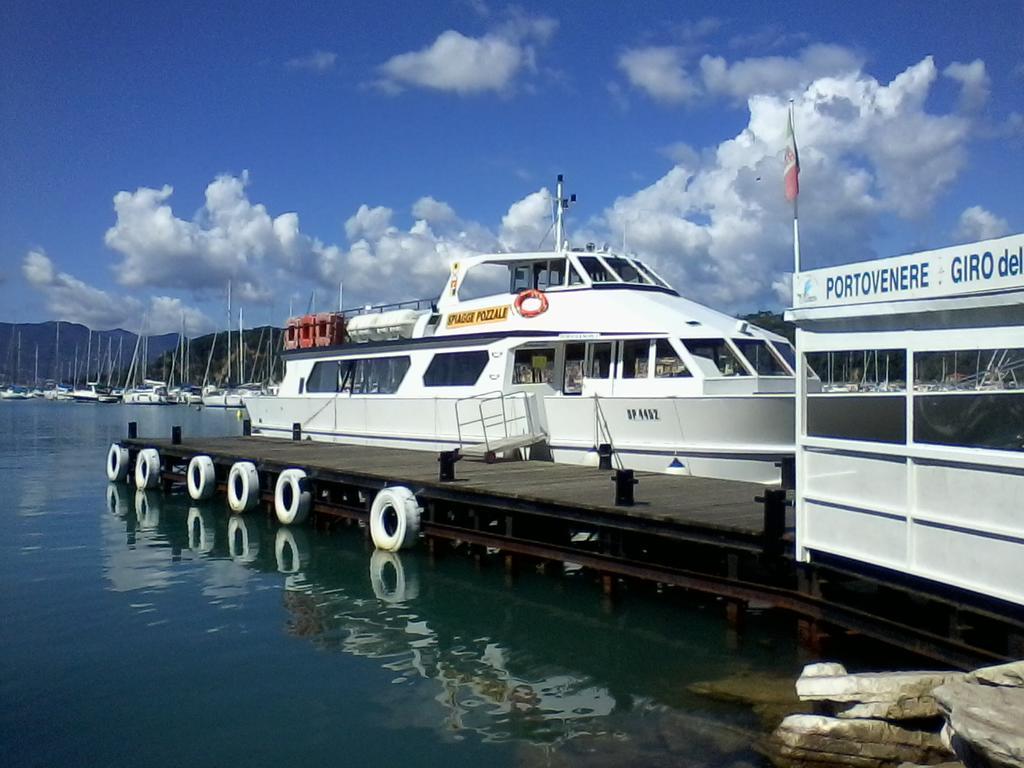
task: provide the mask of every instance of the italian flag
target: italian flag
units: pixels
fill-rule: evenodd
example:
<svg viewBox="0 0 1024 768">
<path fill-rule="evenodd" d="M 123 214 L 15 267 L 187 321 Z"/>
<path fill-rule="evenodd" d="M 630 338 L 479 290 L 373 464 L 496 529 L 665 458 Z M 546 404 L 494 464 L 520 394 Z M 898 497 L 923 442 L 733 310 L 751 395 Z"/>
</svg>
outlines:
<svg viewBox="0 0 1024 768">
<path fill-rule="evenodd" d="M 788 201 L 795 201 L 799 193 L 799 175 L 800 169 L 798 153 L 793 126 L 793 119 L 792 110 L 790 110 L 787 129 L 787 144 L 785 150 L 785 168 L 784 172 L 785 196 Z"/>
</svg>

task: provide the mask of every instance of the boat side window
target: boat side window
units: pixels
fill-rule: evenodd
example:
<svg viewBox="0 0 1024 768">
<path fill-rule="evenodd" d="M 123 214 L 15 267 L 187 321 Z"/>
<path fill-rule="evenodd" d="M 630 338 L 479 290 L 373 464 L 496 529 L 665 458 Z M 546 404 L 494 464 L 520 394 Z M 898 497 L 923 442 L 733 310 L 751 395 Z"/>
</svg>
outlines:
<svg viewBox="0 0 1024 768">
<path fill-rule="evenodd" d="M 406 356 L 396 357 L 360 359 L 354 362 L 355 366 L 354 374 L 351 378 L 353 394 L 394 394 L 399 387 L 410 365 L 410 358 Z"/>
<path fill-rule="evenodd" d="M 511 278 L 510 293 L 517 293 L 535 287 L 532 272 L 532 266 L 528 264 L 522 264 L 511 267 Z"/>
<path fill-rule="evenodd" d="M 352 389 L 355 370 L 358 362 L 357 360 L 345 360 L 340 363 L 339 368 L 339 383 L 338 392 L 344 392 L 351 393 Z"/>
<path fill-rule="evenodd" d="M 500 294 L 505 292 L 510 280 L 510 271 L 508 267 L 502 264 L 488 263 L 482 263 L 473 266 L 466 272 L 459 286 L 458 297 L 460 301 L 465 301 Z"/>
<path fill-rule="evenodd" d="M 588 358 L 585 374 L 587 378 L 609 378 L 611 374 L 612 342 L 601 342 L 588 344 Z"/>
<path fill-rule="evenodd" d="M 694 358 L 696 364 L 706 376 L 715 377 L 723 376 L 727 377 L 751 375 L 728 345 L 724 339 L 683 339 L 683 343 Z"/>
<path fill-rule="evenodd" d="M 515 350 L 512 381 L 513 384 L 536 384 L 551 383 L 553 377 L 555 352 L 553 348 L 527 348 Z"/>
<path fill-rule="evenodd" d="M 691 376 L 685 364 L 680 358 L 667 339 L 657 339 L 655 349 L 655 366 L 654 375 L 658 378 L 685 377 Z"/>
<path fill-rule="evenodd" d="M 621 378 L 648 378 L 651 339 L 632 339 L 622 342 L 622 359 Z"/>
<path fill-rule="evenodd" d="M 733 339 L 733 342 L 758 375 L 769 376 L 785 376 L 789 374 L 781 359 L 777 357 L 765 341 L 756 339 Z"/>
<path fill-rule="evenodd" d="M 486 350 L 471 351 L 435 354 L 423 376 L 424 386 L 430 387 L 449 386 L 470 386 L 476 383 L 487 363 L 489 356 Z"/>
<path fill-rule="evenodd" d="M 565 270 L 566 264 L 565 259 L 557 259 L 545 262 L 539 262 L 534 265 L 535 281 L 535 287 L 539 289 L 546 289 L 552 287 L 559 287 L 564 284 Z"/>
<path fill-rule="evenodd" d="M 610 257 L 606 256 L 604 259 L 608 265 L 620 276 L 623 282 L 641 284 L 649 284 L 651 281 L 646 278 L 632 263 L 625 259 L 618 257 Z"/>
<path fill-rule="evenodd" d="M 594 283 L 611 283 L 618 282 L 617 278 L 611 270 L 600 260 L 594 256 L 580 256 L 579 261 L 582 266 Z"/>
<path fill-rule="evenodd" d="M 306 382 L 306 391 L 312 393 L 333 393 L 338 391 L 338 360 L 316 362 L 312 368 Z"/>
<path fill-rule="evenodd" d="M 581 394 L 585 360 L 585 345 L 581 343 L 571 343 L 565 345 L 565 355 L 563 379 L 563 394 Z"/>
</svg>

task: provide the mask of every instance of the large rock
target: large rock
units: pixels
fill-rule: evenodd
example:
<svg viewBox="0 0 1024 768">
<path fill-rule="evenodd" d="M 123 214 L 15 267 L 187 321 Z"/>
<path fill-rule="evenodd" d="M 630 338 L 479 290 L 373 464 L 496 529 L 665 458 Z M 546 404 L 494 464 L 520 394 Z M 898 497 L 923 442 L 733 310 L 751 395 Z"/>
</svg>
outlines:
<svg viewBox="0 0 1024 768">
<path fill-rule="evenodd" d="M 854 720 L 814 715 L 792 715 L 786 717 L 769 739 L 766 752 L 774 764 L 784 766 L 848 766 L 852 768 L 897 768 L 900 764 L 933 765 L 950 761 L 953 756 L 936 733 L 907 729 L 879 720 Z"/>
<path fill-rule="evenodd" d="M 984 667 L 967 674 L 965 678 L 967 682 L 1001 686 L 1024 687 L 1024 661 L 1018 661 L 1000 665 Z"/>
<path fill-rule="evenodd" d="M 832 713 L 841 718 L 879 718 L 891 720 L 907 720 L 938 717 L 940 712 L 933 695 L 934 688 L 945 683 L 963 679 L 963 672 L 897 672 L 846 674 L 841 665 L 813 664 L 806 666 L 796 684 L 796 691 L 801 700 L 827 703 Z"/>
<path fill-rule="evenodd" d="M 1017 672 L 1005 668 L 1015 666 L 1004 664 L 1002 668 L 990 668 L 973 673 L 970 680 L 952 681 L 935 690 L 935 697 L 947 721 L 945 732 L 953 749 L 968 768 L 1024 768 L 1024 687 L 982 684 L 973 680 L 995 679 L 1014 680 Z"/>
</svg>

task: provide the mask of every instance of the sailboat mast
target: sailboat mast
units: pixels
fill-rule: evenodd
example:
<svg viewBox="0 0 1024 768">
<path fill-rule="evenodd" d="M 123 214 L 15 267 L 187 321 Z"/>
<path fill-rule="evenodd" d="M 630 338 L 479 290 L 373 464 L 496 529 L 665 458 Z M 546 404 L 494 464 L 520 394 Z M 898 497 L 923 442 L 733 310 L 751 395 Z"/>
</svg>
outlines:
<svg viewBox="0 0 1024 768">
<path fill-rule="evenodd" d="M 59 386 L 61 377 L 60 360 L 60 321 L 58 320 L 56 324 L 55 362 L 55 377 Z"/>
<path fill-rule="evenodd" d="M 227 302 L 227 321 L 226 325 L 227 357 L 226 376 L 227 380 L 224 384 L 229 384 L 231 375 L 231 352 L 232 348 L 231 335 L 232 316 L 231 309 L 231 282 L 230 279 L 228 283 Z"/>
<path fill-rule="evenodd" d="M 239 338 L 238 371 L 239 376 L 238 381 L 239 385 L 244 384 L 244 372 L 243 368 L 244 362 L 244 346 L 243 327 L 242 308 L 239 306 Z"/>
</svg>

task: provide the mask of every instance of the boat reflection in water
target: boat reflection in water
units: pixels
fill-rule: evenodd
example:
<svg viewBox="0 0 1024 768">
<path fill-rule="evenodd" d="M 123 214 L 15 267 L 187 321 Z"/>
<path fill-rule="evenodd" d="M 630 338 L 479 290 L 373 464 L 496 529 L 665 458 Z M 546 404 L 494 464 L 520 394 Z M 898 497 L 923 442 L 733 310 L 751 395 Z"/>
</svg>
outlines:
<svg viewBox="0 0 1024 768">
<path fill-rule="evenodd" d="M 512 742 L 523 763 L 543 763 L 556 749 L 572 762 L 581 762 L 594 749 L 626 761 L 684 760 L 698 755 L 706 764 L 762 763 L 751 749 L 761 725 L 745 707 L 712 702 L 686 690 L 689 684 L 747 669 L 789 672 L 797 666 L 790 624 L 753 615 L 751 622 L 766 621 L 759 641 L 743 651 L 729 650 L 721 611 L 689 608 L 637 591 L 612 612 L 585 571 L 555 579 L 524 566 L 514 577 L 502 567 L 459 554 L 430 556 L 419 550 L 400 554 L 371 551 L 361 529 L 341 527 L 330 535 L 307 528 L 280 527 L 261 514 L 230 516 L 218 505 L 188 507 L 179 497 L 141 495 L 133 507 L 129 488 L 108 488 L 107 575 L 113 590 L 161 590 L 195 581 L 212 606 L 237 608 L 246 628 L 285 607 L 285 634 L 314 644 L 317 649 L 374 662 L 365 670 L 383 669 L 391 684 L 372 688 L 369 716 L 386 729 L 428 728 L 445 741 Z"/>
</svg>

